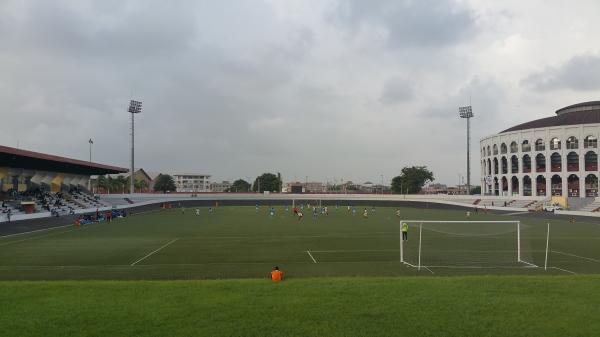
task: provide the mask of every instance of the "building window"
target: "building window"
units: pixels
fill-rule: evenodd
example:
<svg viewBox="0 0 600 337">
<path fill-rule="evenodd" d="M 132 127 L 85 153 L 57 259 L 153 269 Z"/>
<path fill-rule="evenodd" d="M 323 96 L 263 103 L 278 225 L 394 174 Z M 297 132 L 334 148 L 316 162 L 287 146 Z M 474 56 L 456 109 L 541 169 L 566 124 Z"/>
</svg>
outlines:
<svg viewBox="0 0 600 337">
<path fill-rule="evenodd" d="M 494 155 L 498 155 L 498 149 L 497 144 L 494 144 L 493 147 L 493 153 Z"/>
<path fill-rule="evenodd" d="M 504 143 L 502 143 L 501 146 L 501 154 L 506 154 L 507 152 L 507 145 Z"/>
<path fill-rule="evenodd" d="M 530 152 L 531 150 L 531 145 L 528 140 L 524 140 L 522 143 L 522 152 Z"/>
<path fill-rule="evenodd" d="M 544 151 L 545 149 L 545 144 L 543 140 L 541 139 L 537 139 L 535 143 L 535 150 L 538 151 Z"/>
<path fill-rule="evenodd" d="M 550 140 L 550 149 L 553 150 L 560 150 L 561 148 L 561 143 L 560 139 L 555 137 Z"/>
<path fill-rule="evenodd" d="M 578 140 L 576 137 L 572 136 L 567 139 L 566 144 L 567 149 L 578 149 Z"/>
<path fill-rule="evenodd" d="M 511 153 L 517 153 L 518 151 L 518 146 L 516 142 L 514 141 L 513 141 L 510 146 L 510 149 Z"/>
<path fill-rule="evenodd" d="M 593 136 L 587 136 L 584 140 L 584 147 L 587 148 L 597 148 L 597 138 Z"/>
</svg>

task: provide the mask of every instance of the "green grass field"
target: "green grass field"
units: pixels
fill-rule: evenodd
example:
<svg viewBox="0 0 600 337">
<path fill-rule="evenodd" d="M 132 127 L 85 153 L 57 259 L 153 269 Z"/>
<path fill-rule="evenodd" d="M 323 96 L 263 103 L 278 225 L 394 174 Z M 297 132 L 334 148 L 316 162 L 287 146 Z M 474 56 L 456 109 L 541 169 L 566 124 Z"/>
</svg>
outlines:
<svg viewBox="0 0 600 337">
<path fill-rule="evenodd" d="M 542 336 L 546 337 L 597 336 L 600 329 L 600 293 L 598 289 L 600 278 L 596 276 L 500 276 L 471 276 L 465 277 L 349 278 L 312 278 L 294 279 L 278 284 L 260 280 L 148 281 L 110 281 L 0 282 L 0 302 L 2 306 L 0 325 L 3 336 L 17 337 L 26 336 L 212 336 L 305 336 L 363 336 L 367 337 L 388 336 L 477 336 Z"/>
<path fill-rule="evenodd" d="M 600 224 L 551 220 L 549 270 L 516 262 L 516 231 L 513 224 L 486 225 L 456 224 L 451 226 L 423 225 L 422 248 L 423 270 L 399 263 L 399 221 L 393 208 L 379 208 L 366 219 L 361 216 L 362 208 L 354 216 L 343 208 L 330 207 L 330 215 L 314 219 L 308 211 L 301 222 L 277 206 L 277 216 L 269 217 L 265 206 L 258 213 L 254 207 L 220 207 L 212 214 L 202 207 L 200 216 L 194 215 L 193 208 L 158 211 L 76 229 L 72 226 L 0 238 L 0 331 L 7 336 L 387 336 L 591 336 L 600 331 L 600 294 L 598 287 L 600 267 Z M 469 220 L 521 220 L 522 258 L 532 264 L 544 266 L 547 219 L 478 213 L 471 216 Z M 466 220 L 463 211 L 401 208 L 401 218 L 429 220 Z M 404 247 L 405 259 L 413 263 L 416 258 L 418 225 L 412 224 Z M 277 285 L 265 278 L 275 264 L 286 272 L 286 280 Z"/>
<path fill-rule="evenodd" d="M 301 222 L 278 206 L 276 217 L 269 217 L 265 206 L 257 212 L 254 207 L 219 207 L 212 215 L 203 207 L 199 217 L 189 207 L 184 214 L 177 209 L 134 216 L 109 223 L 91 224 L 78 229 L 70 226 L 51 230 L 0 238 L 0 278 L 5 280 L 140 279 L 257 278 L 265 277 L 274 265 L 281 266 L 288 278 L 330 276 L 462 275 L 471 274 L 584 274 L 600 272 L 600 225 L 552 221 L 549 260 L 550 270 L 531 268 L 516 262 L 516 227 L 512 224 L 446 225 L 424 226 L 422 242 L 422 264 L 436 267 L 418 270 L 399 263 L 399 221 L 393 208 L 379 208 L 366 219 L 361 216 L 362 208 L 354 216 L 343 208 L 330 207 L 330 215 L 316 218 L 307 213 Z M 547 220 L 474 213 L 468 220 L 522 220 L 521 243 L 523 259 L 538 266 L 544 266 Z M 462 211 L 402 208 L 401 218 L 439 220 L 467 220 Z M 405 245 L 405 259 L 416 265 L 418 248 L 418 227 L 412 227 L 409 232 L 409 240 Z"/>
</svg>

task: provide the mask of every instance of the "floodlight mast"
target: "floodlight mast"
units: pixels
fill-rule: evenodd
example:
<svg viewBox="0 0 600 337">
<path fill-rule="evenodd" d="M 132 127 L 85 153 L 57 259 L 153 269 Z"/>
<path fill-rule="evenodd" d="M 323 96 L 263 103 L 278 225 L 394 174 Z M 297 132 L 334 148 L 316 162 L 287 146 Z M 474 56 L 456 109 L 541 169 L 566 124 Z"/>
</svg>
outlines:
<svg viewBox="0 0 600 337">
<path fill-rule="evenodd" d="M 467 189 L 466 194 L 471 195 L 470 172 L 470 118 L 474 117 L 471 104 L 470 106 L 459 107 L 459 114 L 460 118 L 463 118 L 467 120 Z"/>
<path fill-rule="evenodd" d="M 130 182 L 130 194 L 134 194 L 134 117 L 136 113 L 141 113 L 142 109 L 142 102 L 140 101 L 131 100 L 129 105 L 128 112 L 131 113 L 131 159 Z"/>
</svg>

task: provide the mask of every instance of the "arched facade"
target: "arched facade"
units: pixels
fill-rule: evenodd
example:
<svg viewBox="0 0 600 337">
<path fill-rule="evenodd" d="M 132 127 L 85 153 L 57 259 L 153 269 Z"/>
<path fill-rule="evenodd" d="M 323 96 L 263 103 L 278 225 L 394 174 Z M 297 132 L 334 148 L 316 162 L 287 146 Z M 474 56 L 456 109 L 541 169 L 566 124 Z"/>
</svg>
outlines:
<svg viewBox="0 0 600 337">
<path fill-rule="evenodd" d="M 488 195 L 521 196 L 534 196 L 597 197 L 600 176 L 598 152 L 598 140 L 600 136 L 600 102 L 588 102 L 567 107 L 556 111 L 557 116 L 521 124 L 481 140 L 483 158 L 481 158 L 482 192 Z M 589 113 L 597 109 L 598 113 Z"/>
</svg>

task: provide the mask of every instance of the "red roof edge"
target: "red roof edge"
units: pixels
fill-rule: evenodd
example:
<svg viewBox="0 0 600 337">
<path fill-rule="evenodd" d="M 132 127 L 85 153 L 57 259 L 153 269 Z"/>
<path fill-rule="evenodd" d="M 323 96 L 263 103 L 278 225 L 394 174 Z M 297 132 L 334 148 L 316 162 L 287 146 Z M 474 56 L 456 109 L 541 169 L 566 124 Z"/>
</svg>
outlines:
<svg viewBox="0 0 600 337">
<path fill-rule="evenodd" d="M 38 159 L 58 162 L 82 166 L 88 168 L 92 167 L 93 168 L 109 170 L 116 171 L 120 173 L 125 173 L 129 171 L 128 169 L 119 167 L 86 161 L 74 159 L 58 156 L 25 150 L 0 145 L 0 153 L 5 153 L 18 156 L 33 158 Z"/>
</svg>

